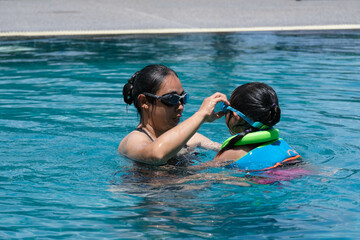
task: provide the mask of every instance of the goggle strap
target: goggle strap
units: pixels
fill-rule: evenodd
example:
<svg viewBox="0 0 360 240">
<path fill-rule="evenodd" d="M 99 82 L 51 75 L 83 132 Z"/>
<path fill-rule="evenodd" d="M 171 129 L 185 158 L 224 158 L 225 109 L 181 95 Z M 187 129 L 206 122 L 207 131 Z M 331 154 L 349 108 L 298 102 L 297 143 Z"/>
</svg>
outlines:
<svg viewBox="0 0 360 240">
<path fill-rule="evenodd" d="M 225 113 L 229 110 L 236 113 L 242 118 L 249 124 L 253 127 L 255 128 L 262 129 L 267 128 L 269 127 L 265 125 L 260 122 L 255 122 L 253 121 L 248 117 L 239 111 L 235 109 L 228 105 L 227 105 L 223 102 L 221 102 L 221 111 Z"/>
</svg>

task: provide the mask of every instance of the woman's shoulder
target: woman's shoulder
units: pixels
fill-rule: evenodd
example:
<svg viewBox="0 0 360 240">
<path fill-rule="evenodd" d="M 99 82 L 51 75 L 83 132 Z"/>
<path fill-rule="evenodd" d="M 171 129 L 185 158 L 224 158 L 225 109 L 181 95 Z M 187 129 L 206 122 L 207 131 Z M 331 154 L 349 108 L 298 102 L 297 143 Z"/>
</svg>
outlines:
<svg viewBox="0 0 360 240">
<path fill-rule="evenodd" d="M 147 135 L 135 129 L 123 138 L 119 145 L 118 150 L 119 153 L 121 154 L 128 155 L 126 154 L 137 146 L 146 143 L 150 143 L 152 142 Z"/>
</svg>

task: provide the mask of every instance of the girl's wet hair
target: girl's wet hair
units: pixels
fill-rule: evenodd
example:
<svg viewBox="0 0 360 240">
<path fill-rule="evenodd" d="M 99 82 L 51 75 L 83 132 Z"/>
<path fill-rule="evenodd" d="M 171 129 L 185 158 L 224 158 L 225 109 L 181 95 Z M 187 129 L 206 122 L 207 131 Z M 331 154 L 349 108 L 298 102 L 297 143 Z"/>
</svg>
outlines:
<svg viewBox="0 0 360 240">
<path fill-rule="evenodd" d="M 232 107 L 238 110 L 255 122 L 260 122 L 267 126 L 272 127 L 280 121 L 281 113 L 281 109 L 280 109 L 277 95 L 273 88 L 263 83 L 257 82 L 252 82 L 240 86 L 235 89 L 232 94 L 229 101 L 231 106 Z M 227 146 L 222 149 L 218 154 L 219 155 L 223 152 L 234 147 L 236 142 L 242 139 L 248 133 L 257 131 L 260 129 L 256 129 L 248 125 L 248 129 L 245 131 L 239 134 L 231 140 Z"/>
<path fill-rule="evenodd" d="M 132 102 L 141 116 L 141 109 L 139 105 L 137 99 L 139 94 L 141 94 L 145 92 L 153 94 L 156 94 L 164 80 L 166 76 L 173 74 L 177 76 L 176 72 L 170 68 L 163 65 L 148 65 L 141 70 L 136 72 L 128 81 L 128 83 L 124 85 L 123 90 L 123 95 L 125 103 L 130 104 L 131 106 Z M 152 98 L 148 98 L 149 103 L 153 103 L 154 99 Z"/>
<path fill-rule="evenodd" d="M 240 86 L 235 89 L 232 94 L 230 98 L 230 105 L 244 114 L 254 121 L 256 122 L 260 122 L 270 127 L 274 126 L 276 124 L 280 121 L 280 117 L 281 111 L 279 107 L 279 104 L 277 95 L 273 88 L 263 83 L 257 82 L 252 82 Z"/>
</svg>

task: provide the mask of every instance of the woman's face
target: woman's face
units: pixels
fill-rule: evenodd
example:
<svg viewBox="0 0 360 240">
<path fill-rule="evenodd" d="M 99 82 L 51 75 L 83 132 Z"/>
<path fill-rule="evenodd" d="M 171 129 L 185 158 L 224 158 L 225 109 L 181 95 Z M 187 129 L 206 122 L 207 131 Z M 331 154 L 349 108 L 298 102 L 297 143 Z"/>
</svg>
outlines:
<svg viewBox="0 0 360 240">
<path fill-rule="evenodd" d="M 162 103 L 160 99 L 156 99 L 154 103 L 151 107 L 150 112 L 153 124 L 154 129 L 158 131 L 166 131 L 176 126 L 180 121 L 184 107 L 180 102 L 173 106 L 169 106 Z M 171 75 L 166 76 L 158 91 L 157 90 L 156 95 L 161 96 L 166 94 L 173 93 L 180 95 L 184 92 L 182 85 L 178 77 L 173 74 L 169 74 Z"/>
</svg>

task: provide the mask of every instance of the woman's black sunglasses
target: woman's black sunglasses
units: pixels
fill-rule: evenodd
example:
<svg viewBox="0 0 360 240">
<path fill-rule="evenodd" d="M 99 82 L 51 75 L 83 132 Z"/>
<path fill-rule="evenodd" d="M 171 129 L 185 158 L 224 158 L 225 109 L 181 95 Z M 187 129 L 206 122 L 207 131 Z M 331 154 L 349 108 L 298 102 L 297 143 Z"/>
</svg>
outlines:
<svg viewBox="0 0 360 240">
<path fill-rule="evenodd" d="M 168 106 L 174 106 L 178 104 L 179 102 L 184 105 L 185 104 L 188 102 L 189 98 L 189 97 L 188 93 L 184 92 L 184 93 L 180 95 L 173 93 L 163 94 L 165 95 L 160 96 L 145 92 L 143 93 L 146 97 L 147 96 L 162 100 L 161 101 L 161 102 Z"/>
</svg>

